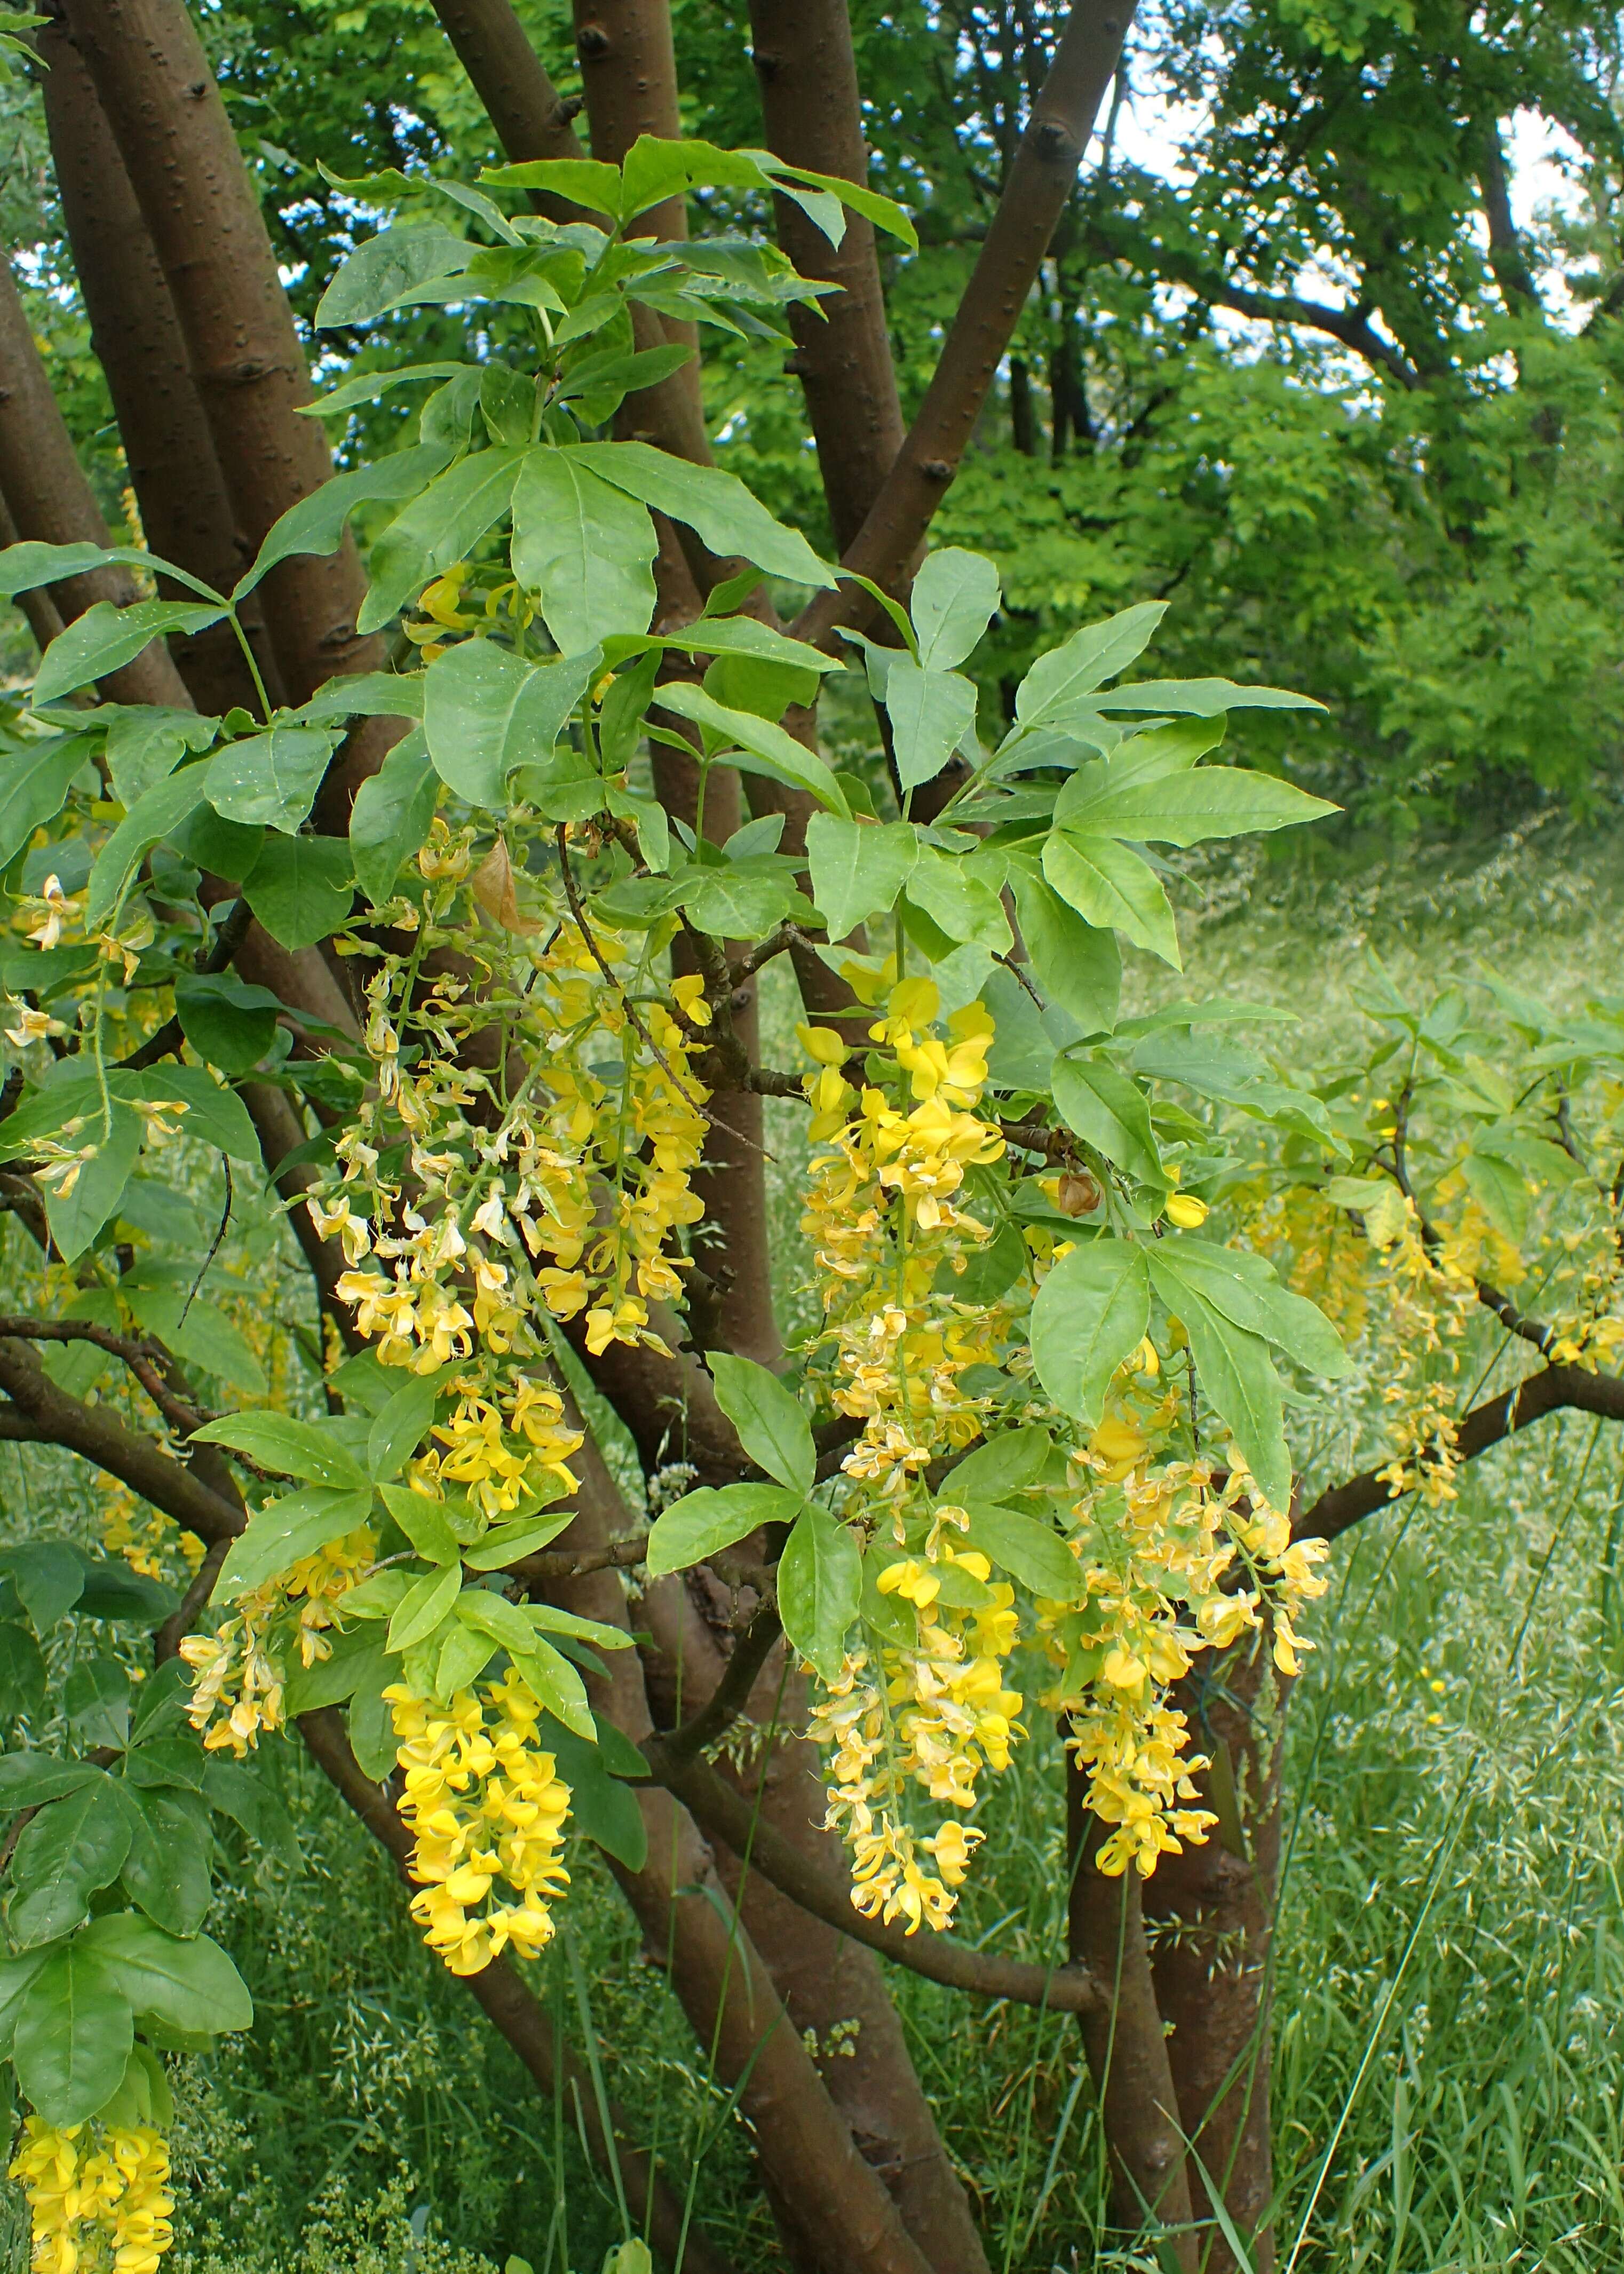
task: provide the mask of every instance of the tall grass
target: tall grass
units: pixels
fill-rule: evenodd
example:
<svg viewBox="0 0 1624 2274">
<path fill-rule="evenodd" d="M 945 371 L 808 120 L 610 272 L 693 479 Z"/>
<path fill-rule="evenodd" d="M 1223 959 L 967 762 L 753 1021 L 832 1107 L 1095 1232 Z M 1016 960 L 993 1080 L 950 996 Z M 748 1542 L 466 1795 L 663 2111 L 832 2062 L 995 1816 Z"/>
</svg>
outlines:
<svg viewBox="0 0 1624 2274">
<path fill-rule="evenodd" d="M 1573 1416 L 1487 1457 L 1446 1512 L 1392 1509 L 1340 1545 L 1288 1728 L 1287 1849 L 1275 1958 L 1274 2097 L 1282 2252 L 1305 2274 L 1594 2274 L 1624 2264 L 1624 1586 L 1620 1444 Z M 177 2274 L 476 2274 L 510 2254 L 592 2274 L 620 2230 L 612 2187 L 587 2162 L 573 2105 L 545 2101 L 412 1931 L 389 1868 L 293 1747 L 270 1748 L 306 1855 L 301 1876 L 242 1849 L 223 1864 L 212 1931 L 234 1951 L 255 1993 L 254 2033 L 178 2070 Z M 1553 827 L 1530 846 L 1490 847 L 1474 862 L 1324 881 L 1253 863 L 1211 870 L 1192 953 L 1192 983 L 1305 1011 L 1292 1057 L 1312 1064 L 1357 1039 L 1348 990 L 1372 945 L 1401 976 L 1469 975 L 1485 959 L 1551 999 L 1577 1000 L 1611 969 L 1620 907 L 1607 872 L 1618 842 Z M 1073 2029 L 1024 2008 L 975 2007 L 907 1975 L 896 1984 L 915 2059 L 980 2212 L 998 2274 L 1140 2266 L 1104 2229 L 1101 2142 Z M 575 1855 L 567 1916 L 609 2083 L 684 2191 L 697 2154 L 696 2215 L 741 2266 L 776 2274 L 784 2263 L 753 2180 L 748 2139 L 590 1850 Z M 1064 1874 L 1057 1757 L 1035 1718 L 1034 1740 L 986 1803 L 990 1838 L 962 1913 L 967 1935 L 1043 1962 L 1060 1948 Z M 8 1526 L 98 1532 L 98 1489 L 64 1457 L 2 1447 L 0 1498 Z M 579 2050 L 584 2026 L 560 1946 L 533 1973 L 562 2037 Z M 797 1125 L 774 1121 L 778 1222 L 792 1225 Z M 0 2251 L 20 2268 L 25 2243 L 11 2206 Z M 293 1316 L 302 1298 L 292 1266 L 271 1300 Z M 261 1243 L 253 1265 L 258 1299 L 274 1261 Z M 771 1002 L 767 1024 L 782 1036 L 791 1006 Z"/>
</svg>

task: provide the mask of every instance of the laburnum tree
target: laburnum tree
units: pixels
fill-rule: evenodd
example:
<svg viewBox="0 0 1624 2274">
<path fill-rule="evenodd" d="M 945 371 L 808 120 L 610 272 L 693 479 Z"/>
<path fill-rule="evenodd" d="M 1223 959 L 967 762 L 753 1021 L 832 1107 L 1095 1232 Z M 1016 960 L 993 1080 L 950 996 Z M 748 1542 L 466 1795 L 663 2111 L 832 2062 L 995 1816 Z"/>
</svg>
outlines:
<svg viewBox="0 0 1624 2274">
<path fill-rule="evenodd" d="M 0 1435 L 78 1455 L 107 1481 L 108 1555 L 22 1524 L 0 1555 L 6 1832 L 0 2029 L 21 2100 L 11 2168 L 31 2201 L 38 2265 L 151 2274 L 171 2237 L 166 2060 L 252 2023 L 243 1981 L 207 1932 L 216 1815 L 273 1847 L 290 1834 L 258 1762 L 295 1736 L 400 1868 L 412 1918 L 544 2090 L 568 2063 L 536 1987 L 580 1837 L 598 1843 L 748 2127 L 786 2263 L 836 2274 L 985 2274 L 988 2249 L 910 2059 L 881 1960 L 964 1992 L 1075 2016 L 1109 2150 L 1111 2218 L 1173 2267 L 1270 2267 L 1279 2213 L 1269 2143 L 1268 1996 L 1283 1719 L 1327 1541 L 1402 1494 L 1446 1508 L 1462 1463 L 1560 1408 L 1624 1418 L 1617 1220 L 1623 1027 L 1605 1005 L 1565 1022 L 1505 987 L 1413 1007 L 1372 973 L 1373 1054 L 1317 1079 L 1229 1039 L 1260 1006 L 1169 997 L 1180 848 L 1311 821 L 1329 809 L 1284 778 L 1217 757 L 1231 712 L 1304 711 L 1306 695 L 1139 674 L 1162 608 L 1139 605 L 1040 654 L 996 719 L 966 669 L 1001 604 L 990 561 L 928 539 L 1067 204 L 1132 11 L 1114 0 L 1059 15 L 984 238 L 912 425 L 899 411 L 880 247 L 913 242 L 907 213 L 867 186 L 861 95 L 843 0 L 756 0 L 761 147 L 685 140 L 662 0 L 576 8 L 589 148 L 505 0 L 435 0 L 509 157 L 472 183 L 410 168 L 333 186 L 371 220 L 300 338 L 222 98 L 182 0 L 62 0 L 26 24 L 79 280 L 128 462 L 142 541 L 109 542 L 8 272 L 0 279 L 0 584 L 27 609 L 42 655 L 0 760 L 9 1064 L 0 1109 L 8 1279 L 35 1299 L 0 1322 Z M 801 378 L 838 561 L 711 462 L 695 358 L 702 328 L 783 342 Z M 1020 1745 L 1045 1749 L 1066 1792 L 1068 1942 L 1041 1964 L 954 1935 L 959 1889 L 1000 1866 L 977 1803 Z M 623 2265 L 727 2266 L 598 2076 L 573 2070 L 583 2128 L 620 2191 Z M 1294 1473 L 1284 1419 L 1364 1365 L 1383 1382 L 1384 1442 L 1340 1481 Z M 251 1224 L 299 1260 L 308 1327 L 255 1340 L 217 1299 L 210 1265 Z M 772 1147 L 790 1174 L 813 1324 L 785 1347 L 774 1301 Z M 414 406 L 395 448 L 334 473 L 324 425 L 396 391 Z M 400 311 L 462 309 L 477 357 L 404 364 L 388 351 Z M 757 989 L 791 979 L 801 998 L 779 1065 L 763 1050 Z M 322 395 L 307 365 L 331 337 L 372 350 Z"/>
</svg>

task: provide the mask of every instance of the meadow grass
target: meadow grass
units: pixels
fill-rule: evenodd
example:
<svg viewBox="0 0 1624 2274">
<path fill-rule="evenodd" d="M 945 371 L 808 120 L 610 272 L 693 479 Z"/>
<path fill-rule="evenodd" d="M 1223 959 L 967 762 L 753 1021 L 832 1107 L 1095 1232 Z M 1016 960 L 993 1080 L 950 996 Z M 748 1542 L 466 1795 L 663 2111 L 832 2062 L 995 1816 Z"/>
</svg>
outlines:
<svg viewBox="0 0 1624 2274">
<path fill-rule="evenodd" d="M 1595 2274 L 1624 2263 L 1624 2050 L 1616 2018 L 1624 1988 L 1624 1604 L 1620 1446 L 1573 1416 L 1487 1457 L 1444 1511 L 1399 1504 L 1340 1544 L 1289 1717 L 1274 2029 L 1281 2259 L 1308 2274 Z M 304 1871 L 241 1849 L 224 1863 L 211 1930 L 236 1954 L 257 1998 L 254 2034 L 178 2068 L 177 2274 L 476 2274 L 518 2252 L 538 2268 L 595 2274 L 619 2231 L 612 2190 L 584 2157 L 574 2105 L 539 2097 L 458 1987 L 422 1949 L 389 1869 L 294 1746 L 264 1751 L 300 1827 Z M 1485 960 L 1554 1002 L 1605 990 L 1618 920 L 1617 837 L 1553 825 L 1531 843 L 1489 844 L 1473 857 L 1327 878 L 1254 860 L 1207 871 L 1187 983 L 1296 1008 L 1292 1060 L 1314 1065 L 1357 1048 L 1360 960 L 1374 946 L 1402 983 L 1470 978 Z M 1101 2146 L 1075 2032 L 1061 2018 L 974 2005 L 908 1976 L 897 1984 L 916 2063 L 981 2213 L 997 2274 L 1146 2266 L 1105 2231 Z M 659 2145 L 669 2174 L 740 2266 L 777 2274 L 783 2263 L 753 2180 L 748 2141 L 592 1850 L 577 1853 L 565 1917 L 611 2090 Z M 961 1916 L 969 1936 L 1042 1962 L 1058 1953 L 1064 1871 L 1056 1749 L 1034 1721 L 1034 1739 L 988 1799 L 989 1841 Z M 11 1526 L 101 1536 L 102 1488 L 64 1457 L 0 1447 L 0 1502 Z M 261 1309 L 303 1315 L 297 1267 L 252 1230 L 222 1261 Z M 1327 1473 L 1369 1430 L 1374 1392 L 1357 1382 L 1335 1414 L 1312 1427 L 1315 1458 Z M 533 1973 L 563 2039 L 580 2048 L 583 2029 L 562 1942 Z M 776 1118 L 774 1213 L 792 1226 L 797 1127 Z M 11 2201 L 0 2250 L 20 2269 L 26 2243 Z M 789 1005 L 768 1003 L 769 1032 L 788 1028 Z M 26 1267 L 12 1232 L 7 1276 Z M 1165 983 L 1136 970 L 1141 996 Z"/>
</svg>

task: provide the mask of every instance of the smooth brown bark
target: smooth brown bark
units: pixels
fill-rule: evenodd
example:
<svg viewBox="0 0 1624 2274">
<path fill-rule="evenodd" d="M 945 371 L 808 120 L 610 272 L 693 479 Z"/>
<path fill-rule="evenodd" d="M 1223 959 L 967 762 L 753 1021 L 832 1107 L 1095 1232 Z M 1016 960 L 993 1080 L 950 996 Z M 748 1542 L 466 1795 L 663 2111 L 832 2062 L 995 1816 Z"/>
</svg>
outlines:
<svg viewBox="0 0 1624 2274">
<path fill-rule="evenodd" d="M 1133 0 L 1075 0 L 1049 72 L 1017 148 L 1006 184 L 921 408 L 886 480 L 843 558 L 847 565 L 889 588 L 902 581 L 965 450 L 1071 190 L 1101 102 L 1113 76 L 1134 10 Z M 799 636 L 822 640 L 841 621 L 862 626 L 876 611 L 867 597 L 845 584 L 815 597 L 794 626 Z"/>
<path fill-rule="evenodd" d="M 1109 2162 L 1109 2193 L 1114 2224 L 1131 2233 L 1155 2225 L 1185 2231 L 1162 2238 L 1162 2248 L 1179 2268 L 1193 2274 L 1197 2259 L 1177 2099 L 1147 1946 L 1138 1873 L 1107 1877 L 1094 1860 L 1106 1829 L 1083 1804 L 1086 1781 L 1066 1758 L 1068 1850 L 1073 1868 L 1068 1902 L 1069 1954 L 1114 1992 L 1106 2007 L 1079 2017 L 1085 2051 L 1099 2101 Z"/>
<path fill-rule="evenodd" d="M 874 228 L 864 217 L 848 211 L 841 245 L 836 249 L 793 200 L 778 199 L 774 207 L 779 244 L 802 275 L 839 285 L 839 292 L 821 301 L 822 316 L 797 306 L 789 316 L 796 347 L 792 365 L 801 380 L 837 547 L 842 552 L 853 542 L 903 445 L 905 431 L 891 348 Z M 760 87 L 767 146 L 786 162 L 865 184 L 868 175 L 860 91 L 846 0 L 750 0 L 753 56 Z"/>
<path fill-rule="evenodd" d="M 312 390 L 267 231 L 217 87 L 182 0 L 63 0 L 64 14 L 119 147 L 167 283 L 238 529 L 254 549 L 280 515 L 328 478 L 332 464 L 319 422 L 296 415 Z M 353 544 L 348 538 L 332 556 L 299 556 L 274 570 L 263 586 L 270 636 L 288 695 L 299 701 L 335 674 L 380 666 L 382 642 L 357 635 L 355 617 L 365 585 Z M 348 794 L 376 766 L 401 728 L 395 721 L 371 721 L 352 734 L 338 764 Z M 338 827 L 348 803 L 327 816 Z"/>
<path fill-rule="evenodd" d="M 61 19 L 42 27 L 35 41 L 44 70 L 42 93 L 56 181 L 94 350 L 107 378 L 147 543 L 154 552 L 228 594 L 249 564 L 252 551 L 238 534 L 217 455 L 191 375 L 169 291 L 92 79 Z M 172 644 L 177 666 L 199 711 L 217 716 L 234 705 L 258 710 L 254 683 L 230 625 L 225 621 Z M 274 702 L 280 694 L 279 678 L 256 594 L 244 606 L 242 620 Z M 161 580 L 165 597 L 192 597 Z"/>
<path fill-rule="evenodd" d="M 64 620 L 48 588 L 39 587 L 17 596 L 15 604 L 24 615 L 41 655 L 64 627 Z M 4 498 L 0 494 L 0 548 L 19 541 L 19 533 Z"/>
<path fill-rule="evenodd" d="M 1265 1640 L 1252 1642 L 1178 1685 L 1175 1700 L 1190 1719 L 1192 1751 L 1214 1758 L 1214 1767 L 1196 1776 L 1201 1804 L 1220 1817 L 1207 1841 L 1162 1858 L 1143 1894 L 1157 2007 L 1169 2030 L 1168 2054 L 1184 2132 L 1192 2143 L 1187 2185 L 1198 2219 L 1212 2215 L 1199 2160 L 1247 2246 L 1254 2274 L 1273 2274 L 1274 2232 L 1259 2232 L 1272 2201 L 1268 1988 L 1270 1949 L 1280 1851 L 1280 1774 L 1285 1697 Z M 1201 2274 L 1237 2274 L 1239 2263 L 1215 2225 L 1201 2239 Z"/>
<path fill-rule="evenodd" d="M 0 489 L 19 536 L 36 542 L 108 544 L 112 540 L 55 400 L 9 263 L 0 260 Z M 166 646 L 158 641 L 100 682 L 102 696 L 112 702 L 190 707 L 190 697 Z M 100 601 L 124 606 L 138 597 L 132 573 L 125 568 L 107 566 L 62 581 L 49 589 L 51 599 L 64 624 Z"/>
<path fill-rule="evenodd" d="M 616 1866 L 616 1875 L 658 1963 L 669 1957 L 673 1988 L 718 2076 L 730 2085 L 741 2080 L 741 2105 L 753 2129 L 775 2210 L 801 2257 L 833 2274 L 931 2274 L 880 2178 L 865 2163 L 785 2007 L 760 1952 L 734 1913 L 711 1855 L 686 1812 L 659 1787 L 642 1787 L 638 1797 L 649 1837 L 648 1861 L 639 1872 Z M 590 1439 L 574 1459 L 583 1482 L 576 1518 L 563 1544 L 590 1554 L 601 1548 L 626 1519 L 618 1492 Z M 637 1654 L 630 1650 L 607 1653 L 608 1680 L 588 1678 L 597 1704 L 636 1743 L 651 1736 L 652 1723 Z M 623 1584 L 613 1570 L 601 1570 L 548 1586 L 548 1597 L 572 1611 L 625 1628 L 631 1624 Z"/>
<path fill-rule="evenodd" d="M 985 2274 L 986 2261 L 966 2192 L 951 2163 L 908 2052 L 901 2022 L 876 1958 L 845 1935 L 812 1917 L 754 1867 L 747 1873 L 731 1846 L 714 1846 L 718 1869 L 800 2033 L 810 2033 L 814 2059 L 866 2162 L 883 2177 L 914 2240 L 937 2274 Z M 785 1669 L 782 1643 L 772 1653 L 750 1698 L 747 1743 L 737 1764 L 723 1750 L 716 1768 L 746 1810 L 816 1866 L 844 1875 L 847 1865 L 839 1842 L 821 1827 L 826 1798 L 816 1748 L 796 1734 L 806 1719 L 805 1681 Z M 680 1576 L 648 1587 L 641 1612 L 656 1638 L 652 1681 L 681 1669 L 681 1694 L 661 1699 L 661 1720 L 691 1716 L 711 1694 L 726 1664 L 716 1635 Z"/>
</svg>

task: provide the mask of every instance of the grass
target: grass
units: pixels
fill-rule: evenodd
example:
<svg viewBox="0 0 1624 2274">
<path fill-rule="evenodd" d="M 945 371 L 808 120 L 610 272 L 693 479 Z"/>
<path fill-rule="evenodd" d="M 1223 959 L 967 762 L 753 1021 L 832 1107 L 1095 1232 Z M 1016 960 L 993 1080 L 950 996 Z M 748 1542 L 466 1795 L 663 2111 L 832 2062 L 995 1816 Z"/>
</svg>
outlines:
<svg viewBox="0 0 1624 2274">
<path fill-rule="evenodd" d="M 1301 2228 L 1301 2274 L 1591 2274 L 1624 2263 L 1624 2049 L 1618 2020 L 1624 1987 L 1624 1588 L 1620 1446 L 1572 1416 L 1487 1457 L 1442 1515 L 1400 1506 L 1340 1546 L 1288 1736 L 1288 1850 L 1277 1946 L 1274 2093 L 1283 2268 Z M 182 2068 L 176 2146 L 181 2202 L 174 2274 L 475 2274 L 513 2252 L 595 2274 L 619 2231 L 610 2189 L 586 2164 L 572 2106 L 545 2102 L 415 1936 L 387 1869 L 291 1747 L 271 1751 L 307 1850 L 302 1878 L 244 1854 L 223 1871 L 213 1930 L 238 1956 L 259 2007 L 253 2036 Z M 1470 976 L 1486 960 L 1550 1000 L 1575 1000 L 1613 968 L 1620 898 L 1609 881 L 1618 839 L 1553 823 L 1528 843 L 1485 846 L 1448 865 L 1316 878 L 1259 862 L 1212 869 L 1192 939 L 1192 982 L 1304 1011 L 1290 1055 L 1311 1064 L 1348 1048 L 1361 957 L 1373 945 L 1401 977 Z M 1101 2142 L 1071 2029 L 1023 2009 L 980 2010 L 910 1976 L 898 1985 L 914 2054 L 981 2215 L 997 2274 L 1139 2265 L 1103 2233 Z M 602 1870 L 581 1855 L 567 1912 L 613 2092 L 660 2139 L 680 2188 L 701 2141 L 696 2214 L 738 2263 L 776 2274 L 783 2263 L 753 2183 L 748 2143 Z M 964 1911 L 966 1931 L 1036 1960 L 1056 1953 L 1064 1866 L 1054 1747 L 1034 1740 L 989 1803 L 989 1843 Z M 0 1502 L 20 1517 L 97 1536 L 99 1493 L 67 1460 L 0 1448 Z M 583 2035 L 561 1950 L 536 1973 L 567 2039 Z M 23 2239 L 11 2213 L 0 2246 L 20 2268 Z M 262 1302 L 269 1260 L 260 1252 L 244 1284 Z M 291 1276 L 270 1299 L 290 1312 L 299 1295 Z M 553 2225 L 560 2201 L 568 2212 L 567 2262 Z"/>
</svg>

